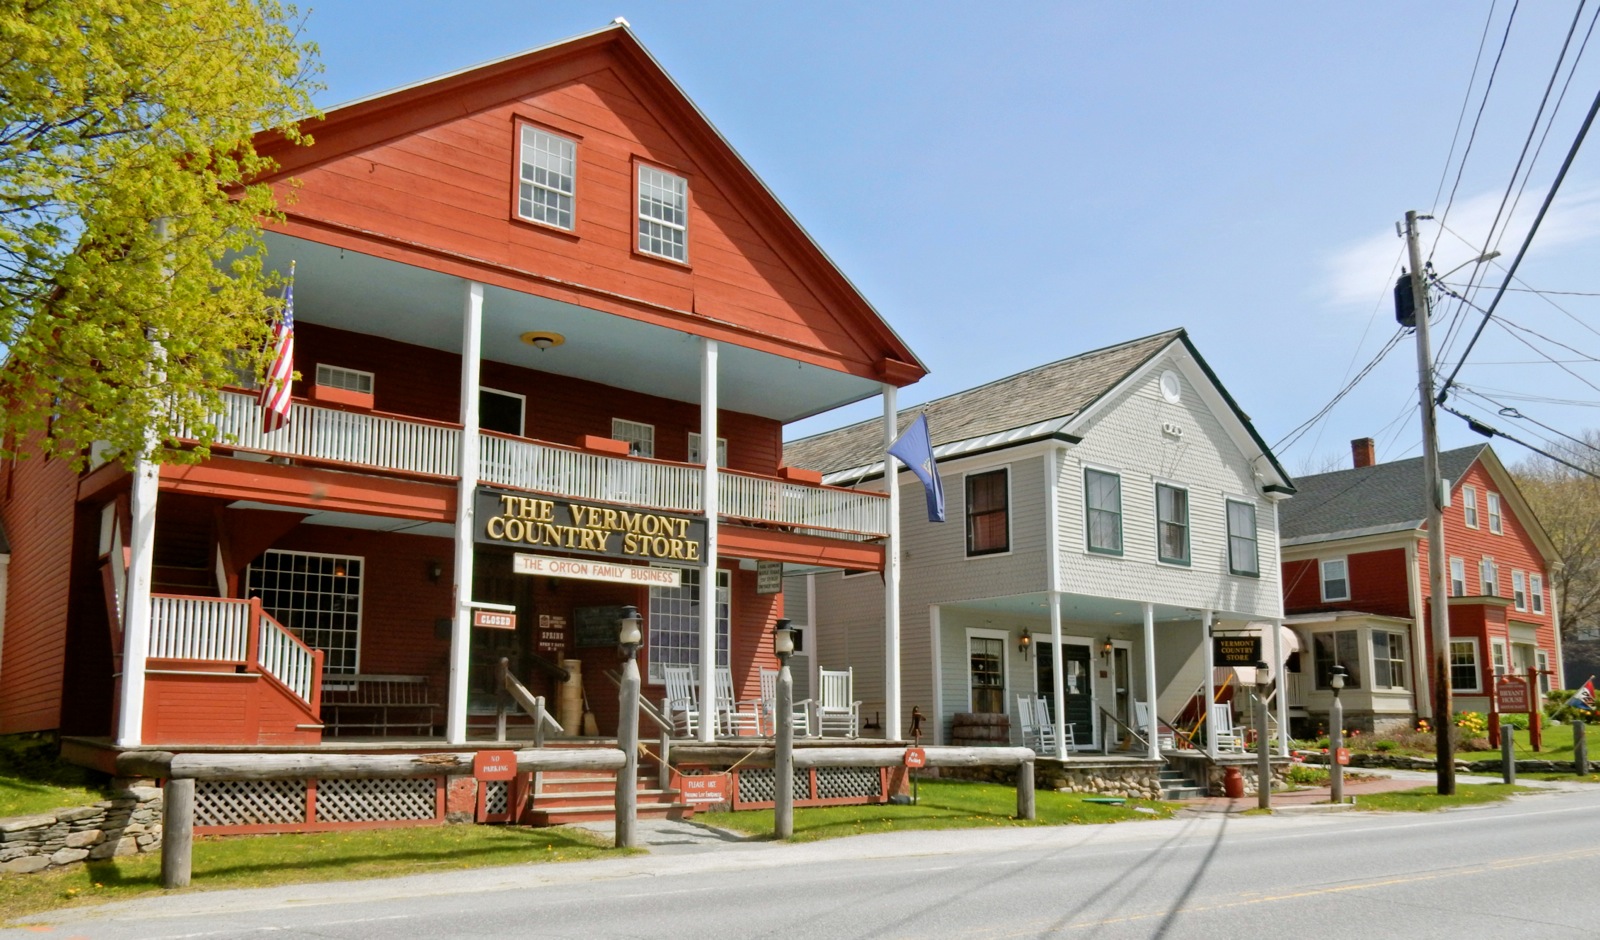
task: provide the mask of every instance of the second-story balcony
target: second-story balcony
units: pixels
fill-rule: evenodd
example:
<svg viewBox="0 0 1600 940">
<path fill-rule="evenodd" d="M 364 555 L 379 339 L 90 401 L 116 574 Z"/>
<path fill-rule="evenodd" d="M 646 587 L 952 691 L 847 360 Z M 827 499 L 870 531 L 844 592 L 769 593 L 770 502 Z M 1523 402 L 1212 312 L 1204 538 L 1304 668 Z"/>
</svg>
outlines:
<svg viewBox="0 0 1600 940">
<path fill-rule="evenodd" d="M 374 412 L 345 410 L 294 402 L 288 427 L 268 434 L 262 431 L 261 409 L 254 394 L 223 392 L 223 410 L 214 416 L 219 444 L 242 451 L 310 460 L 364 470 L 453 479 L 458 477 L 461 426 Z M 569 446 L 483 431 L 480 435 L 480 482 L 561 497 L 615 503 L 694 514 L 702 510 L 703 469 L 696 465 L 652 459 L 604 455 Z M 723 468 L 718 474 L 720 514 L 728 519 L 789 527 L 808 534 L 853 539 L 882 538 L 888 531 L 887 498 L 880 493 L 808 484 Z"/>
</svg>

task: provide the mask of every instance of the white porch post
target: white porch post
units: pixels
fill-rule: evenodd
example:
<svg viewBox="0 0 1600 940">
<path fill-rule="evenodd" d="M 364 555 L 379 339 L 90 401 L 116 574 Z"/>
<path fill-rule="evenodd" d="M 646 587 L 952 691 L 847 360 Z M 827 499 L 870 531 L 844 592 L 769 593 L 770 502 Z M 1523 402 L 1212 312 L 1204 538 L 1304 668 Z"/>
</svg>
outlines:
<svg viewBox="0 0 1600 940">
<path fill-rule="evenodd" d="M 1146 602 L 1142 604 L 1143 612 L 1143 632 L 1145 687 L 1146 699 L 1149 704 L 1147 712 L 1147 757 L 1152 760 L 1160 759 L 1159 736 L 1159 715 L 1157 705 L 1158 688 L 1157 688 L 1154 619 L 1154 603 Z"/>
<path fill-rule="evenodd" d="M 1217 756 L 1216 735 L 1211 725 L 1211 706 L 1215 696 L 1214 661 L 1211 639 L 1213 623 L 1213 611 L 1205 610 L 1202 615 L 1202 630 L 1204 685 L 1205 698 L 1202 714 L 1207 740 L 1206 748 L 1208 756 L 1214 760 Z"/>
<path fill-rule="evenodd" d="M 719 486 L 717 461 L 718 361 L 718 345 L 715 340 L 701 339 L 701 445 L 704 475 L 702 484 L 703 510 L 706 520 L 706 549 L 701 587 L 699 652 L 699 741 L 710 742 L 715 738 L 716 690 L 715 677 L 717 641 L 717 604 L 716 600 L 718 553 Z"/>
<path fill-rule="evenodd" d="M 1068 755 L 1065 738 L 1066 722 L 1061 650 L 1062 640 L 1060 607 L 1062 583 L 1059 530 L 1060 524 L 1058 465 L 1059 448 L 1052 447 L 1045 453 L 1046 552 L 1048 599 L 1052 645 L 1052 675 L 1055 735 L 1058 759 L 1065 761 Z"/>
<path fill-rule="evenodd" d="M 1049 619 L 1052 642 L 1052 674 L 1056 751 L 1056 758 L 1065 761 L 1068 756 L 1065 734 L 1066 719 L 1065 712 L 1065 686 L 1063 673 L 1062 632 L 1060 602 L 1061 592 L 1052 590 L 1048 594 Z M 1085 681 L 1090 681 L 1089 677 L 1085 675 Z"/>
<path fill-rule="evenodd" d="M 1278 728 L 1279 726 L 1278 745 L 1279 755 L 1285 757 L 1289 755 L 1288 717 L 1286 659 L 1282 641 L 1283 622 L 1279 619 L 1271 622 L 1273 631 L 1272 651 L 1277 681 L 1277 693 L 1276 697 Z"/>
<path fill-rule="evenodd" d="M 130 502 L 131 528 L 129 535 L 130 563 L 123 616 L 123 644 L 121 693 L 117 720 L 117 745 L 127 747 L 142 745 L 143 708 L 145 703 L 145 682 L 151 624 L 151 593 L 155 515 L 159 483 L 160 464 L 142 457 L 135 464 L 132 477 Z"/>
<path fill-rule="evenodd" d="M 888 535 L 885 548 L 885 615 L 884 734 L 887 739 L 896 740 L 903 734 L 900 715 L 901 695 L 900 662 L 900 511 L 896 458 L 887 452 L 897 436 L 897 388 L 886 382 L 883 386 L 884 432 L 884 471 L 885 489 L 888 496 Z"/>
<path fill-rule="evenodd" d="M 479 476 L 479 399 L 483 287 L 479 282 L 464 282 L 460 415 L 462 426 L 458 457 L 458 485 L 454 559 L 454 619 L 451 640 L 446 726 L 447 742 L 454 744 L 466 743 L 467 735 L 468 672 L 470 665 L 471 611 L 474 564 L 474 498 Z"/>
</svg>

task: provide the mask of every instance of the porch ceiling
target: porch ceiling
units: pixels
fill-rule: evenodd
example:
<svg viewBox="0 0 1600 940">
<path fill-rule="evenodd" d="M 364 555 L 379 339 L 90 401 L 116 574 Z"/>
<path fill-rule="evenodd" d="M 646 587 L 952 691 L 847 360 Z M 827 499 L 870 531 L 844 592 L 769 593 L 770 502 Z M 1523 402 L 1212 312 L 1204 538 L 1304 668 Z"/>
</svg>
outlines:
<svg viewBox="0 0 1600 940">
<path fill-rule="evenodd" d="M 700 401 L 699 344 L 694 335 L 538 296 L 485 285 L 483 308 L 483 358 L 691 403 Z M 461 346 L 462 280 L 457 277 L 276 233 L 267 233 L 269 266 L 286 272 L 290 259 L 296 260 L 295 316 L 305 321 L 460 354 Z M 719 399 L 723 409 L 766 417 L 787 423 L 876 395 L 882 390 L 878 382 L 723 342 L 719 349 Z M 563 345 L 542 351 L 521 342 L 520 335 L 531 330 L 554 331 L 566 337 Z"/>
<path fill-rule="evenodd" d="M 1139 626 L 1143 624 L 1143 610 L 1141 602 L 1069 593 L 1063 593 L 1061 601 L 1062 618 L 1072 621 Z M 1014 616 L 1048 617 L 1048 594 L 1043 591 L 1027 594 L 945 603 L 943 607 Z M 1154 614 L 1157 623 L 1176 621 L 1193 622 L 1199 619 L 1199 612 L 1188 607 L 1154 604 Z M 1232 619 L 1227 612 L 1216 611 L 1217 618 Z"/>
<path fill-rule="evenodd" d="M 429 522 L 399 517 L 328 511 L 308 511 L 302 508 L 245 500 L 239 500 L 228 504 L 228 508 L 286 512 L 305 517 L 301 520 L 303 525 L 315 525 L 446 538 L 454 538 L 454 524 L 439 522 Z"/>
</svg>

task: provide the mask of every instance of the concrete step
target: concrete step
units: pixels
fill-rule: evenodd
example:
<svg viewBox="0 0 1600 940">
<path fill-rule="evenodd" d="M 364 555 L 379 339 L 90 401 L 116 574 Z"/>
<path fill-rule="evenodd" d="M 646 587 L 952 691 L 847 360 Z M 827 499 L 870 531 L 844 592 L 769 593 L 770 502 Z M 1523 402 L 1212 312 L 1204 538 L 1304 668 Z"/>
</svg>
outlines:
<svg viewBox="0 0 1600 940">
<path fill-rule="evenodd" d="M 610 803 L 567 806 L 555 809 L 530 809 L 524 814 L 523 823 L 534 826 L 556 826 L 579 822 L 611 821 L 615 819 L 615 807 Z M 637 818 L 644 818 L 681 820 L 691 818 L 693 814 L 693 808 L 681 803 L 659 803 L 640 803 L 636 810 Z"/>
<path fill-rule="evenodd" d="M 561 807 L 613 803 L 615 798 L 615 789 L 589 791 L 576 791 L 557 793 L 542 793 L 531 798 L 530 807 L 537 809 L 551 809 Z M 665 802 L 676 802 L 681 791 L 640 788 L 635 796 L 639 804 Z"/>
<path fill-rule="evenodd" d="M 1182 800 L 1202 798 L 1208 795 L 1207 788 L 1196 786 L 1182 786 L 1170 787 L 1162 786 L 1162 800 Z"/>
</svg>

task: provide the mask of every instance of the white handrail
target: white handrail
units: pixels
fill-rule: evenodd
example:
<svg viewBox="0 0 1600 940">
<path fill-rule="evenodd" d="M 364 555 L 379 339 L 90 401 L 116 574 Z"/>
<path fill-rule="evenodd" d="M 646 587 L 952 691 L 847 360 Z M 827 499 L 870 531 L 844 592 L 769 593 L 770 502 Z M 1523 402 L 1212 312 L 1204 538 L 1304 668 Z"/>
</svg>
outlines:
<svg viewBox="0 0 1600 940">
<path fill-rule="evenodd" d="M 274 677 L 307 703 L 311 702 L 314 673 L 314 654 L 289 631 L 269 615 L 262 613 L 259 618 L 260 632 L 258 650 L 259 665 L 264 672 Z"/>
<path fill-rule="evenodd" d="M 151 630 L 149 652 L 150 657 L 208 661 L 243 662 L 247 659 L 249 606 L 247 601 L 241 601 L 156 595 L 151 597 Z"/>
<path fill-rule="evenodd" d="M 223 410 L 210 416 L 215 425 L 217 440 L 242 448 L 280 454 L 332 460 L 391 470 L 446 476 L 455 476 L 460 429 L 383 416 L 342 411 L 299 403 L 292 404 L 288 428 L 264 434 L 261 425 L 261 407 L 254 396 L 233 392 L 222 392 Z"/>
<path fill-rule="evenodd" d="M 690 466 L 607 456 L 489 435 L 481 435 L 480 477 L 485 482 L 582 499 L 629 504 L 670 511 L 695 512 L 701 508 L 701 472 Z"/>
<path fill-rule="evenodd" d="M 804 485 L 774 479 L 724 472 L 719 475 L 719 507 L 724 515 L 763 522 L 801 526 L 807 529 L 881 537 L 888 534 L 887 498 L 880 494 Z"/>
</svg>

